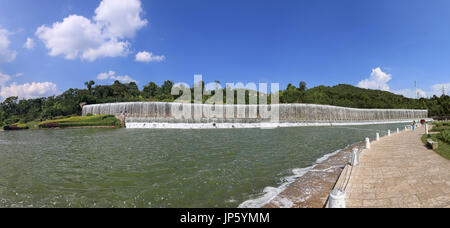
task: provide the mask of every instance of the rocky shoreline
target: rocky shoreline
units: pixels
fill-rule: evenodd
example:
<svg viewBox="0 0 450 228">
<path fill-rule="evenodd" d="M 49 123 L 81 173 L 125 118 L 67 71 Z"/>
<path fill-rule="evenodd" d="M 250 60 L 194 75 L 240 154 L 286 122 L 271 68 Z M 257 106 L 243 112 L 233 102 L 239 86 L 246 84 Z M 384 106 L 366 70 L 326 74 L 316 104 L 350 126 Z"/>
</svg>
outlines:
<svg viewBox="0 0 450 228">
<path fill-rule="evenodd" d="M 352 148 L 363 148 L 363 142 L 359 142 L 344 149 L 338 153 L 330 157 L 326 160 L 318 164 L 304 175 L 288 186 L 285 190 L 275 197 L 267 204 L 262 208 L 325 208 L 329 193 L 334 188 L 345 166 L 350 161 Z"/>
</svg>

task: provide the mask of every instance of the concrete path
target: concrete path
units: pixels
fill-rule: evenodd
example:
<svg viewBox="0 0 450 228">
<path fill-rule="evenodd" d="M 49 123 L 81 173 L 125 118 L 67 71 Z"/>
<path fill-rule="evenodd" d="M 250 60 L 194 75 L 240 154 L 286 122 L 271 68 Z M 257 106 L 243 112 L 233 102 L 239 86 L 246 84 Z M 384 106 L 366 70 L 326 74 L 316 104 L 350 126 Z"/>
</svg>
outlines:
<svg viewBox="0 0 450 228">
<path fill-rule="evenodd" d="M 398 134 L 394 134 L 389 137 L 383 137 L 379 142 L 372 142 L 371 149 L 362 151 L 360 158 L 361 166 L 353 168 L 346 190 L 347 196 L 347 207 L 370 207 L 385 207 L 403 208 L 407 207 L 420 208 L 433 208 L 450 207 L 450 161 L 442 157 L 433 151 L 426 148 L 421 141 L 421 138 L 424 133 L 424 126 L 413 131 L 404 131 Z"/>
</svg>

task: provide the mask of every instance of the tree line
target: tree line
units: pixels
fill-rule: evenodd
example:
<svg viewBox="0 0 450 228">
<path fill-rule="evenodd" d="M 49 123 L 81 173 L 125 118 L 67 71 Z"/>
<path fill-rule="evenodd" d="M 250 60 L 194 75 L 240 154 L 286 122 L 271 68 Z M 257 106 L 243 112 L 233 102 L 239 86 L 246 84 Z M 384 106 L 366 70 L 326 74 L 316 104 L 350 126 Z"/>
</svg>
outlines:
<svg viewBox="0 0 450 228">
<path fill-rule="evenodd" d="M 20 99 L 17 97 L 9 97 L 0 103 L 0 126 L 22 123 L 38 120 L 46 120 L 62 116 L 80 115 L 84 104 L 91 104 L 119 102 L 155 101 L 171 102 L 175 101 L 181 94 L 175 96 L 171 94 L 174 83 L 171 81 L 166 81 L 160 86 L 153 82 L 146 85 L 140 90 L 135 82 L 123 83 L 116 81 L 111 85 L 96 85 L 94 81 L 85 82 L 86 88 L 80 89 L 69 89 L 60 95 L 33 99 Z M 290 83 L 285 90 L 279 91 L 280 103 L 305 103 L 331 105 L 344 107 L 361 108 L 412 109 L 425 109 L 429 110 L 430 117 L 450 117 L 450 97 L 446 95 L 436 96 L 429 98 L 413 99 L 398 95 L 385 91 L 364 89 L 348 85 L 343 84 L 331 87 L 325 86 L 320 86 L 308 89 L 305 82 L 299 82 L 298 88 Z M 247 104 L 252 93 L 250 93 L 247 89 L 245 92 Z M 210 96 L 203 96 L 203 103 L 215 93 L 213 91 Z M 224 102 L 226 102 L 226 91 L 224 88 Z M 194 98 L 193 88 L 190 88 L 192 92 L 192 102 Z M 237 97 L 237 90 L 234 90 L 234 96 Z M 202 83 L 203 91 L 206 86 Z M 269 94 L 269 103 L 271 98 Z"/>
</svg>

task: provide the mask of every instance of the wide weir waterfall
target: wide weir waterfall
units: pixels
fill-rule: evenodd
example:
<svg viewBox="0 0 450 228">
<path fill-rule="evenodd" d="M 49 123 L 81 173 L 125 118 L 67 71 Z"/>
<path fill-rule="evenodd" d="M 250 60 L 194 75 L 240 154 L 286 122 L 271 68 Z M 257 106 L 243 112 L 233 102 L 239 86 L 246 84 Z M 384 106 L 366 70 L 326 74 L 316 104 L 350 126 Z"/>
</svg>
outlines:
<svg viewBox="0 0 450 228">
<path fill-rule="evenodd" d="M 375 124 L 407 122 L 415 120 L 426 119 L 428 116 L 428 110 L 384 109 L 360 109 L 311 104 L 287 104 L 265 105 L 221 105 L 178 103 L 150 102 L 129 102 L 127 103 L 113 103 L 89 105 L 84 106 L 82 111 L 83 117 L 89 114 L 96 115 L 113 115 L 124 121 L 127 128 L 250 128 L 261 127 L 261 124 L 271 124 L 267 127 L 312 126 L 347 125 Z"/>
</svg>

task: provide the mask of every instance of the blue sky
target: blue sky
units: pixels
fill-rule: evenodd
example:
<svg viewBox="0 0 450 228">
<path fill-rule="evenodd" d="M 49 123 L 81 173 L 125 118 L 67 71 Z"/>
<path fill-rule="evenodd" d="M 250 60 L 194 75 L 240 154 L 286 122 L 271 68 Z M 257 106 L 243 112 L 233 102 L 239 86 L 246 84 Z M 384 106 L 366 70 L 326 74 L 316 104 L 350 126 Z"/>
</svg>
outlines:
<svg viewBox="0 0 450 228">
<path fill-rule="evenodd" d="M 94 80 L 99 84 L 110 84 L 115 78 L 124 81 L 136 80 L 140 87 L 151 81 L 161 84 L 165 79 L 192 84 L 194 74 L 202 74 L 205 81 L 210 82 L 217 80 L 223 83 L 252 82 L 279 82 L 283 89 L 289 83 L 296 85 L 301 81 L 306 81 L 309 87 L 320 85 L 352 84 L 367 88 L 382 89 L 414 97 L 414 80 L 418 82 L 421 96 L 442 93 L 442 85 L 450 92 L 450 1 L 444 0 L 419 1 L 409 0 L 380 0 L 376 1 L 348 0 L 283 0 L 127 0 L 42 0 L 38 2 L 30 0 L 0 0 L 0 96 L 17 95 L 23 97 L 33 97 L 61 92 L 69 88 L 82 88 L 85 81 Z M 29 46 L 25 45 L 29 37 Z"/>
</svg>

